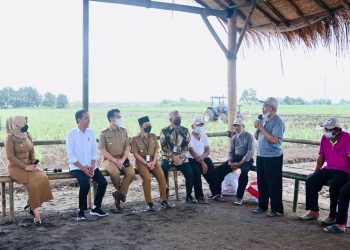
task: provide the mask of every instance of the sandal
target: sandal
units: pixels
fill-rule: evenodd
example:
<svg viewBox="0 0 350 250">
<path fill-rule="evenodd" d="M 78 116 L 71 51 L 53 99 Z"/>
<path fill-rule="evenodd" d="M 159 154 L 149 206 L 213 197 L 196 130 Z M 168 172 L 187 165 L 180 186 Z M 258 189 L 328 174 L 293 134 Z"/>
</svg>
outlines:
<svg viewBox="0 0 350 250">
<path fill-rule="evenodd" d="M 325 227 L 322 231 L 328 233 L 336 234 L 337 233 L 345 233 L 345 230 L 339 229 L 336 225 L 333 225 Z"/>
<path fill-rule="evenodd" d="M 317 220 L 319 218 L 316 216 L 312 216 L 308 214 L 307 214 L 303 216 L 300 216 L 299 218 L 300 220 L 309 221 Z"/>
</svg>

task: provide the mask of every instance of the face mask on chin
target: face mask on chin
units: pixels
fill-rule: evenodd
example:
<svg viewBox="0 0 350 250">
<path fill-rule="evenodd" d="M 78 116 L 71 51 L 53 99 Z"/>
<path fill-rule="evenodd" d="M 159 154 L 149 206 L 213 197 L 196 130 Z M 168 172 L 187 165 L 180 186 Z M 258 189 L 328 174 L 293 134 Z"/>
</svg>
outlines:
<svg viewBox="0 0 350 250">
<path fill-rule="evenodd" d="M 173 124 L 177 126 L 180 126 L 181 124 L 181 120 L 182 119 L 178 118 L 174 120 Z"/>
<path fill-rule="evenodd" d="M 21 128 L 21 132 L 24 133 L 28 131 L 29 126 L 26 124 Z"/>
<path fill-rule="evenodd" d="M 332 132 L 324 132 L 325 137 L 329 139 L 334 139 L 335 138 L 335 134 L 334 136 Z"/>
<path fill-rule="evenodd" d="M 203 131 L 203 127 L 196 127 L 195 126 L 194 131 L 196 134 L 201 134 Z"/>
<path fill-rule="evenodd" d="M 151 132 L 152 126 L 148 126 L 143 129 L 145 131 L 143 132 L 150 133 Z"/>
<path fill-rule="evenodd" d="M 122 125 L 122 118 L 118 118 L 114 120 L 114 124 L 119 127 Z"/>
</svg>

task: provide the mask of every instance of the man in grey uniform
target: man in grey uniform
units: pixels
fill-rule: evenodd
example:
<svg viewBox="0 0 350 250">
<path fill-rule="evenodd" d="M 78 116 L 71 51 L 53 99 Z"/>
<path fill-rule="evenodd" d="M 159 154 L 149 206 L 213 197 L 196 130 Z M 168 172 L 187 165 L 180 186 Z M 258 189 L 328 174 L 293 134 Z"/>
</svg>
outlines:
<svg viewBox="0 0 350 250">
<path fill-rule="evenodd" d="M 244 129 L 245 127 L 242 118 L 237 118 L 233 124 L 236 134 L 232 137 L 229 155 L 229 160 L 222 165 L 217 168 L 217 172 L 218 178 L 221 184 L 226 175 L 234 170 L 240 168 L 241 172 L 239 179 L 237 193 L 236 198 L 234 204 L 241 205 L 244 192 L 248 182 L 248 173 L 253 163 L 254 147 L 254 141 L 253 136 Z"/>
<path fill-rule="evenodd" d="M 284 216 L 284 210 L 282 200 L 282 177 L 283 155 L 282 140 L 285 128 L 282 119 L 276 114 L 278 105 L 277 98 L 270 97 L 264 101 L 262 110 L 264 119 L 255 121 L 254 125 L 257 130 L 254 137 L 258 140 L 257 162 L 257 176 L 259 196 L 259 204 L 257 208 L 251 211 L 254 213 L 265 213 L 268 208 L 269 197 L 271 202 L 271 213 L 268 215 L 272 217 Z"/>
</svg>

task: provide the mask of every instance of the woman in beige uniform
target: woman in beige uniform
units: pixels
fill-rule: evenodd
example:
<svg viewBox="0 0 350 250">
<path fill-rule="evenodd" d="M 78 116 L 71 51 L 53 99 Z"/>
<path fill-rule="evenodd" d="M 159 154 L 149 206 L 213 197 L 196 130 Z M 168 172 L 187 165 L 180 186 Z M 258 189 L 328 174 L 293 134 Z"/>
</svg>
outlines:
<svg viewBox="0 0 350 250">
<path fill-rule="evenodd" d="M 5 140 L 5 146 L 8 163 L 8 172 L 10 177 L 20 184 L 24 184 L 27 188 L 29 196 L 28 203 L 30 212 L 34 217 L 34 224 L 41 224 L 41 219 L 38 210 L 42 203 L 51 200 L 53 198 L 47 175 L 42 171 L 36 168 L 36 164 L 33 164 L 35 160 L 35 154 L 31 136 L 28 132 L 27 117 L 21 116 L 15 116 L 7 119 L 6 128 L 7 132 L 7 136 Z"/>
</svg>

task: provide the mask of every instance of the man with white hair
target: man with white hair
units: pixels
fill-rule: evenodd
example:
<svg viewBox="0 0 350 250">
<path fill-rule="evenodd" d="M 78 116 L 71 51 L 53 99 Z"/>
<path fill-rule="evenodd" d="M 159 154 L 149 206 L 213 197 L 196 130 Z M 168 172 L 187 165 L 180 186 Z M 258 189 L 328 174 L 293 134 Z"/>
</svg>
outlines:
<svg viewBox="0 0 350 250">
<path fill-rule="evenodd" d="M 342 131 L 342 126 L 339 120 L 333 117 L 327 119 L 323 126 L 324 128 L 324 134 L 321 139 L 319 154 L 315 170 L 306 181 L 306 209 L 311 211 L 300 219 L 305 220 L 317 220 L 320 216 L 318 204 L 318 193 L 327 182 L 331 180 L 329 191 L 330 197 L 330 212 L 328 218 L 321 223 L 324 225 L 331 225 L 336 223 L 336 219 L 337 213 L 336 209 L 338 202 L 339 192 L 342 187 L 348 180 L 350 172 L 350 135 L 348 132 Z"/>
<path fill-rule="evenodd" d="M 271 202 L 271 213 L 267 216 L 275 217 L 284 216 L 284 210 L 282 200 L 282 178 L 283 156 L 282 140 L 285 128 L 282 119 L 277 114 L 278 103 L 277 99 L 273 97 L 269 97 L 265 101 L 261 101 L 263 104 L 262 113 L 263 111 L 263 118 L 255 121 L 254 125 L 257 130 L 254 137 L 258 140 L 257 161 L 256 159 L 257 169 L 257 176 L 259 196 L 259 206 L 251 211 L 254 213 L 264 213 L 268 210 L 269 197 Z"/>
<path fill-rule="evenodd" d="M 232 136 L 229 155 L 229 160 L 225 163 L 217 168 L 217 172 L 219 181 L 221 184 L 226 175 L 239 168 L 241 172 L 238 183 L 238 186 L 236 198 L 234 202 L 235 205 L 241 205 L 243 196 L 248 182 L 248 173 L 253 163 L 254 147 L 254 141 L 253 137 L 250 133 L 245 130 L 245 126 L 243 121 L 241 118 L 237 118 L 233 124 L 236 133 Z"/>
</svg>

